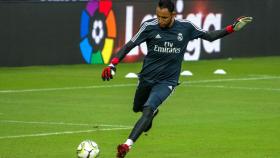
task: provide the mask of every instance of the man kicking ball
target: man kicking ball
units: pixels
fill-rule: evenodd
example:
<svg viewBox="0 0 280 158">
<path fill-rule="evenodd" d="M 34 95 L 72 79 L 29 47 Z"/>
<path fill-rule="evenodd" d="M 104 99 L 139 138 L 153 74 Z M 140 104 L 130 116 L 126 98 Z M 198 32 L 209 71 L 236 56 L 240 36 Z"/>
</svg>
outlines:
<svg viewBox="0 0 280 158">
<path fill-rule="evenodd" d="M 231 25 L 229 25 L 223 29 L 207 32 L 198 28 L 188 20 L 183 20 L 175 19 L 174 3 L 170 0 L 159 0 L 156 10 L 157 18 L 149 20 L 143 23 L 138 31 L 131 40 L 120 49 L 112 60 L 109 66 L 105 67 L 102 73 L 102 78 L 104 81 L 108 81 L 113 78 L 112 71 L 116 72 L 116 65 L 129 53 L 131 49 L 143 42 L 147 43 L 148 52 L 144 59 L 142 69 L 139 75 L 139 84 L 136 90 L 134 99 L 133 108 L 133 112 L 142 112 L 142 115 L 136 123 L 130 134 L 125 142 L 117 146 L 117 158 L 124 158 L 142 133 L 151 130 L 153 118 L 159 113 L 158 108 L 162 103 L 171 93 L 178 84 L 178 81 L 181 69 L 181 64 L 189 41 L 199 38 L 209 41 L 213 41 L 240 30 L 254 19 L 251 17 L 240 17 Z"/>
</svg>

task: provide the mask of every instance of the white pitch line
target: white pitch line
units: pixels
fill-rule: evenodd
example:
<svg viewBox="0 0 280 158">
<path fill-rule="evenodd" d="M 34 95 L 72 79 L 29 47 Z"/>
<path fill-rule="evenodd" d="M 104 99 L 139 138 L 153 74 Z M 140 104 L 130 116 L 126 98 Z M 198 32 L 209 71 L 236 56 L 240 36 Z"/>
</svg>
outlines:
<svg viewBox="0 0 280 158">
<path fill-rule="evenodd" d="M 40 137 L 44 136 L 59 135 L 72 134 L 85 133 L 89 133 L 97 131 L 105 131 L 122 130 L 127 130 L 132 128 L 130 127 L 125 127 L 121 128 L 115 128 L 99 129 L 88 130 L 74 131 L 70 131 L 58 132 L 46 133 L 30 134 L 22 135 L 6 136 L 1 136 L 0 139 L 10 139 L 17 138 L 34 137 Z"/>
<path fill-rule="evenodd" d="M 9 120 L 0 120 L 0 122 L 5 123 L 17 123 L 21 124 L 19 123 L 26 124 L 35 124 L 52 125 L 60 125 L 77 126 L 85 126 L 102 127 L 116 127 L 127 128 L 131 128 L 131 126 L 118 125 L 114 125 L 100 124 L 85 124 L 73 123 L 57 122 L 46 122 L 30 121 L 25 121 Z"/>
<path fill-rule="evenodd" d="M 135 84 L 117 84 L 113 85 L 99 85 L 91 86 L 75 87 L 70 87 L 54 88 L 48 88 L 34 89 L 30 89 L 14 90 L 0 90 L 0 93 L 14 93 L 31 92 L 37 92 L 50 91 L 67 90 L 84 89 L 89 89 L 106 88 L 122 87 L 135 86 L 137 85 Z"/>
<path fill-rule="evenodd" d="M 280 92 L 280 88 L 262 88 L 250 87 L 246 87 L 230 86 L 225 86 L 219 85 L 215 86 L 199 85 L 185 85 L 188 86 L 194 87 L 207 88 L 218 88 L 231 89 L 235 89 L 250 90 L 259 90 L 272 91 L 276 91 Z"/>
<path fill-rule="evenodd" d="M 252 77 L 276 77 L 271 75 L 265 74 L 261 74 L 263 75 L 257 74 L 250 74 L 247 76 Z"/>
<path fill-rule="evenodd" d="M 32 92 L 36 92 L 53 91 L 66 90 L 85 89 L 91 89 L 106 88 L 123 87 L 136 86 L 136 84 L 117 84 L 113 85 L 97 85 L 93 86 L 75 87 L 70 87 L 54 88 L 50 88 L 32 89 L 12 90 L 0 90 L 0 93 L 13 93 Z M 270 77 L 266 76 L 268 77 L 258 77 L 242 78 L 238 78 L 220 79 L 206 80 L 188 81 L 183 82 L 182 84 L 190 84 L 203 83 L 222 82 L 239 81 L 243 81 L 260 80 L 279 79 L 280 79 L 280 77 L 278 76 Z"/>
<path fill-rule="evenodd" d="M 259 77 L 243 78 L 237 78 L 221 79 L 206 80 L 190 81 L 186 81 L 182 83 L 184 84 L 189 84 L 204 83 L 222 82 L 240 81 L 246 81 L 261 80 L 277 79 L 280 79 L 280 77 L 276 77 L 277 76 L 273 77 Z"/>
</svg>

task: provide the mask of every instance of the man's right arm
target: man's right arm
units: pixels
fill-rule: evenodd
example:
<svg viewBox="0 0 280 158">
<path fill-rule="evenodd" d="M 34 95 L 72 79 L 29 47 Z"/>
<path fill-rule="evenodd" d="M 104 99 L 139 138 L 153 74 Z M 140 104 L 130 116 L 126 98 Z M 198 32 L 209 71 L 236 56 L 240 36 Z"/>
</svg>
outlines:
<svg viewBox="0 0 280 158">
<path fill-rule="evenodd" d="M 145 41 L 146 41 L 147 37 L 148 39 L 149 34 L 150 33 L 148 33 L 150 29 L 149 26 L 158 24 L 156 19 L 152 19 L 143 23 L 138 31 L 131 40 L 122 47 L 115 56 L 115 58 L 117 58 L 121 61 L 126 55 L 127 54 L 129 53 L 131 49 Z"/>
<path fill-rule="evenodd" d="M 126 55 L 127 54 L 131 51 L 130 50 L 136 46 L 132 41 L 130 41 L 122 47 L 112 59 L 109 65 L 103 69 L 101 77 L 102 77 L 103 81 L 107 80 L 108 82 L 111 79 L 113 79 L 113 73 L 117 72 L 116 71 L 116 65 L 118 65 L 118 64 Z"/>
<path fill-rule="evenodd" d="M 133 49 L 136 45 L 131 41 L 130 41 L 122 47 L 117 53 L 114 58 L 117 58 L 121 61 L 126 55 L 127 54 L 129 53 L 131 49 Z"/>
<path fill-rule="evenodd" d="M 123 46 L 116 54 L 112 59 L 109 65 L 103 69 L 101 77 L 102 77 L 103 81 L 107 80 L 108 81 L 113 78 L 112 72 L 116 72 L 116 66 L 130 51 L 132 49 L 136 46 L 140 44 L 146 40 L 148 36 L 147 26 L 150 24 L 146 22 L 144 22 L 139 30 L 130 41 Z"/>
</svg>

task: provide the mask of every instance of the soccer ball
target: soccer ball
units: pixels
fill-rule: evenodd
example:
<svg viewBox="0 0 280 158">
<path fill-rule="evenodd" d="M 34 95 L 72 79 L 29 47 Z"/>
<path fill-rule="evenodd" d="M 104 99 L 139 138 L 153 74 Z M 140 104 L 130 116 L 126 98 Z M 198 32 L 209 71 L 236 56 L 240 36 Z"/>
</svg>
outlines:
<svg viewBox="0 0 280 158">
<path fill-rule="evenodd" d="M 96 142 L 89 140 L 84 140 L 86 141 L 82 141 L 77 148 L 77 157 L 80 158 L 97 158 L 99 154 L 100 151 Z"/>
</svg>

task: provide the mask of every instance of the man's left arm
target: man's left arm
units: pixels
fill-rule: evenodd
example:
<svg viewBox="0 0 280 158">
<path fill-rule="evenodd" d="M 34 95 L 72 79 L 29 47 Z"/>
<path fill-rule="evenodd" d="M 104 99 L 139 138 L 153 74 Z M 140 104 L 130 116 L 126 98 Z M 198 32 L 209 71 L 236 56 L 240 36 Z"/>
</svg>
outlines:
<svg viewBox="0 0 280 158">
<path fill-rule="evenodd" d="M 253 19 L 252 17 L 247 17 L 243 16 L 236 19 L 236 21 L 231 25 L 229 25 L 225 28 L 221 30 L 217 30 L 208 32 L 206 32 L 199 37 L 206 40 L 213 42 L 211 41 L 213 41 L 217 39 L 221 38 L 232 33 L 240 30 L 246 26 L 247 24 L 251 23 Z"/>
</svg>

